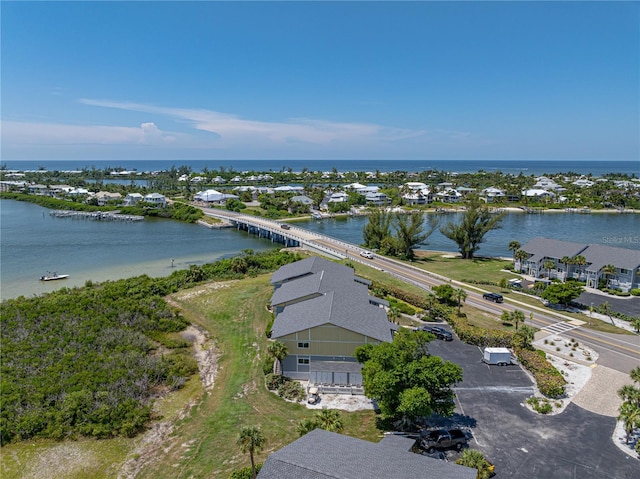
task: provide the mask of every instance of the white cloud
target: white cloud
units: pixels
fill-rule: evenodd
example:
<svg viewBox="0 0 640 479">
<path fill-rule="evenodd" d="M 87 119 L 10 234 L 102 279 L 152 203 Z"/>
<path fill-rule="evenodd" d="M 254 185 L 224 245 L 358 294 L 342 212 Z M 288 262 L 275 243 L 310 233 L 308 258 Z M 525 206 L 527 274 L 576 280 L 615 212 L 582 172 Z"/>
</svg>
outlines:
<svg viewBox="0 0 640 479">
<path fill-rule="evenodd" d="M 108 145 L 160 145 L 175 141 L 177 137 L 185 135 L 163 132 L 153 122 L 143 123 L 138 127 L 58 124 L 51 123 L 2 121 L 2 139 L 4 144 L 13 146 L 26 145 L 87 145 L 91 144 Z"/>
<path fill-rule="evenodd" d="M 412 156 L 464 147 L 469 148 L 479 144 L 477 137 L 464 132 L 397 128 L 373 123 L 342 122 L 305 118 L 295 118 L 278 121 L 266 121 L 242 118 L 236 115 L 203 109 L 173 108 L 129 102 L 83 99 L 79 102 L 88 106 L 144 113 L 147 118 L 139 125 L 112 126 L 13 121 L 3 121 L 1 130 L 3 151 L 18 157 L 33 150 L 54 152 L 55 146 L 71 148 L 77 153 L 101 151 L 107 154 L 112 147 L 123 153 L 128 148 L 140 148 L 158 153 L 190 151 L 192 155 L 210 155 L 213 149 L 229 157 L 317 157 L 327 155 L 333 157 L 391 157 L 399 155 Z M 174 123 L 173 131 L 165 130 L 158 126 Z"/>
<path fill-rule="evenodd" d="M 423 136 L 426 131 L 392 128 L 370 123 L 354 123 L 298 118 L 272 122 L 244 119 L 236 115 L 222 113 L 210 110 L 161 107 L 136 103 L 104 100 L 82 99 L 81 104 L 163 115 L 191 124 L 194 129 L 214 133 L 220 137 L 223 145 L 230 146 L 244 144 L 248 141 L 266 146 L 280 146 L 287 143 L 307 143 L 311 145 L 328 145 L 336 143 L 391 142 Z"/>
</svg>

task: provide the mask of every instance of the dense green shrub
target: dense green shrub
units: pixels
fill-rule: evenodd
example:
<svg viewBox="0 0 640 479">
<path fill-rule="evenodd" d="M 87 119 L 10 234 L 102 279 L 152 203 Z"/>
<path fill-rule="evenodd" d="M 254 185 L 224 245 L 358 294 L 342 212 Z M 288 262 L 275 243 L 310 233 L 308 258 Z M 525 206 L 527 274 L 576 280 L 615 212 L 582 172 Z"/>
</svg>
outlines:
<svg viewBox="0 0 640 479">
<path fill-rule="evenodd" d="M 287 381 L 287 377 L 277 374 L 270 373 L 266 375 L 266 385 L 269 390 L 277 390 Z M 273 359 L 271 362 L 273 363 Z"/>
<path fill-rule="evenodd" d="M 294 401 L 298 401 L 304 398 L 306 393 L 304 389 L 299 382 L 291 380 L 288 378 L 284 378 L 286 379 L 283 383 L 278 389 L 278 395 L 283 398 Z"/>
<path fill-rule="evenodd" d="M 300 256 L 274 250 L 256 254 L 248 251 L 242 256 L 174 272 L 164 279 L 143 276 L 70 289 L 65 288 L 39 297 L 11 299 L 0 303 L 0 377 L 2 381 L 0 399 L 0 444 L 35 437 L 60 439 L 79 436 L 110 437 L 119 435 L 131 436 L 142 430 L 150 417 L 153 400 L 157 393 L 182 387 L 188 378 L 197 372 L 197 366 L 184 341 L 174 334 L 184 329 L 189 323 L 168 305 L 162 296 L 203 281 L 232 279 L 274 270 Z M 167 349 L 160 354 L 156 353 L 160 345 Z"/>
<path fill-rule="evenodd" d="M 630 290 L 630 294 L 634 296 L 640 296 L 640 288 L 635 288 Z"/>
<path fill-rule="evenodd" d="M 251 466 L 247 466 L 240 469 L 234 470 L 229 477 L 229 479 L 253 479 L 253 472 Z M 261 469 L 264 463 L 256 463 L 255 468 L 257 474 Z"/>
<path fill-rule="evenodd" d="M 520 362 L 527 370 L 533 374 L 540 392 L 546 397 L 555 398 L 562 397 L 565 393 L 565 389 L 566 381 L 560 372 L 550 363 L 538 354 L 534 350 L 522 348 L 517 348 L 515 351 L 517 357 Z"/>
<path fill-rule="evenodd" d="M 477 327 L 469 324 L 465 315 L 458 316 L 454 314 L 450 314 L 448 321 L 452 326 L 457 335 L 463 342 L 483 347 L 513 347 L 513 341 L 514 333 L 507 331 L 493 330 Z"/>
<path fill-rule="evenodd" d="M 553 407 L 547 398 L 534 397 L 527 398 L 526 402 L 537 412 L 541 414 L 548 414 L 553 411 Z"/>
</svg>

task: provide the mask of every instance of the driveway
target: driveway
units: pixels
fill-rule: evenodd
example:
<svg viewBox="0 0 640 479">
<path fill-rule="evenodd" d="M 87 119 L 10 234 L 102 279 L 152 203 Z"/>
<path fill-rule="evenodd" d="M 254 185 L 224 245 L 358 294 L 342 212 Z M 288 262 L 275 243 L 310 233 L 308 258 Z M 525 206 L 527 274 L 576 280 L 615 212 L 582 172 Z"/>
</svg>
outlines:
<svg viewBox="0 0 640 479">
<path fill-rule="evenodd" d="M 434 341 L 430 342 L 430 352 L 460 365 L 463 369 L 464 380 L 456 389 L 458 401 L 456 414 L 453 419 L 457 424 L 469 426 L 474 438 L 470 443 L 471 448 L 481 450 L 489 460 L 496 465 L 497 477 L 510 478 L 580 479 L 610 478 L 623 479 L 640 476 L 640 461 L 621 452 L 611 441 L 616 419 L 589 412 L 571 403 L 563 413 L 552 416 L 543 416 L 529 410 L 522 404 L 533 392 L 533 382 L 519 366 L 488 366 L 481 362 L 482 354 L 480 348 L 461 343 L 457 338 L 450 342 Z"/>
</svg>

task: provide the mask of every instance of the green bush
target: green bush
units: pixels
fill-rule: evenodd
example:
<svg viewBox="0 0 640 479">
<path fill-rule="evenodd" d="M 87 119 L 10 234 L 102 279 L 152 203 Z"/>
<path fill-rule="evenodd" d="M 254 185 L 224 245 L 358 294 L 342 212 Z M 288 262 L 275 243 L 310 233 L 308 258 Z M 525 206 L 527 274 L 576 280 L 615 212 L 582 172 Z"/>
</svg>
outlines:
<svg viewBox="0 0 640 479">
<path fill-rule="evenodd" d="M 266 375 L 266 385 L 269 390 L 277 390 L 287 381 L 287 377 L 277 374 L 270 373 Z"/>
<path fill-rule="evenodd" d="M 299 382 L 290 380 L 287 377 L 285 381 L 278 389 L 278 395 L 283 398 L 294 401 L 299 401 L 305 397 L 305 391 Z"/>
<path fill-rule="evenodd" d="M 535 411 L 541 414 L 548 414 L 553 411 L 553 407 L 547 398 L 531 397 L 526 400 L 526 401 Z"/>
<path fill-rule="evenodd" d="M 634 296 L 640 296 L 640 288 L 635 288 L 630 290 L 630 294 Z"/>
<path fill-rule="evenodd" d="M 495 330 L 491 330 L 470 325 L 465 315 L 459 316 L 455 314 L 450 314 L 448 321 L 458 336 L 463 342 L 483 347 L 512 347 L 513 343 L 514 333 L 507 331 Z"/>
<path fill-rule="evenodd" d="M 557 398 L 564 395 L 566 382 L 561 373 L 550 363 L 542 357 L 534 350 L 522 348 L 516 348 L 515 352 L 517 357 L 520 362 L 535 378 L 538 388 L 543 395 L 550 398 Z"/>
<path fill-rule="evenodd" d="M 251 466 L 247 466 L 240 469 L 234 470 L 229 477 L 229 479 L 252 479 L 253 473 Z M 264 463 L 256 463 L 255 467 L 256 471 L 256 475 L 261 469 Z"/>
</svg>

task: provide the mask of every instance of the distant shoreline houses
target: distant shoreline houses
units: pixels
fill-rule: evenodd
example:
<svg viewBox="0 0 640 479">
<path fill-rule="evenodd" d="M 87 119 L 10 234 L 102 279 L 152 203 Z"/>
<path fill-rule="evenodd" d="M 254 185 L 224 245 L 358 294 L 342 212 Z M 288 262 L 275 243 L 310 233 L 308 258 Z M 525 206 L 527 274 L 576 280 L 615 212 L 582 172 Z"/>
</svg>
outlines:
<svg viewBox="0 0 640 479">
<path fill-rule="evenodd" d="M 587 288 L 598 289 L 603 281 L 609 288 L 628 292 L 632 289 L 640 288 L 640 250 L 613 247 L 597 244 L 584 244 L 539 237 L 531 240 L 520 248 L 529 255 L 522 260 L 514 259 L 514 265 L 515 269 L 535 278 L 559 279 L 565 281 L 570 278 L 585 282 Z M 546 268 L 544 264 L 549 261 L 553 262 L 553 268 Z"/>
<path fill-rule="evenodd" d="M 355 360 L 355 350 L 359 345 L 391 342 L 396 326 L 387 319 L 386 308 L 390 305 L 387 301 L 369 295 L 368 288 L 370 282 L 355 275 L 352 268 L 318 257 L 312 257 L 282 267 L 273 274 L 271 280 L 274 290 L 270 303 L 275 318 L 270 337 L 284 343 L 287 347 L 288 354 L 282 362 L 282 373 L 294 379 L 307 380 L 312 384 L 361 388 L 362 384 L 361 365 Z"/>
</svg>

